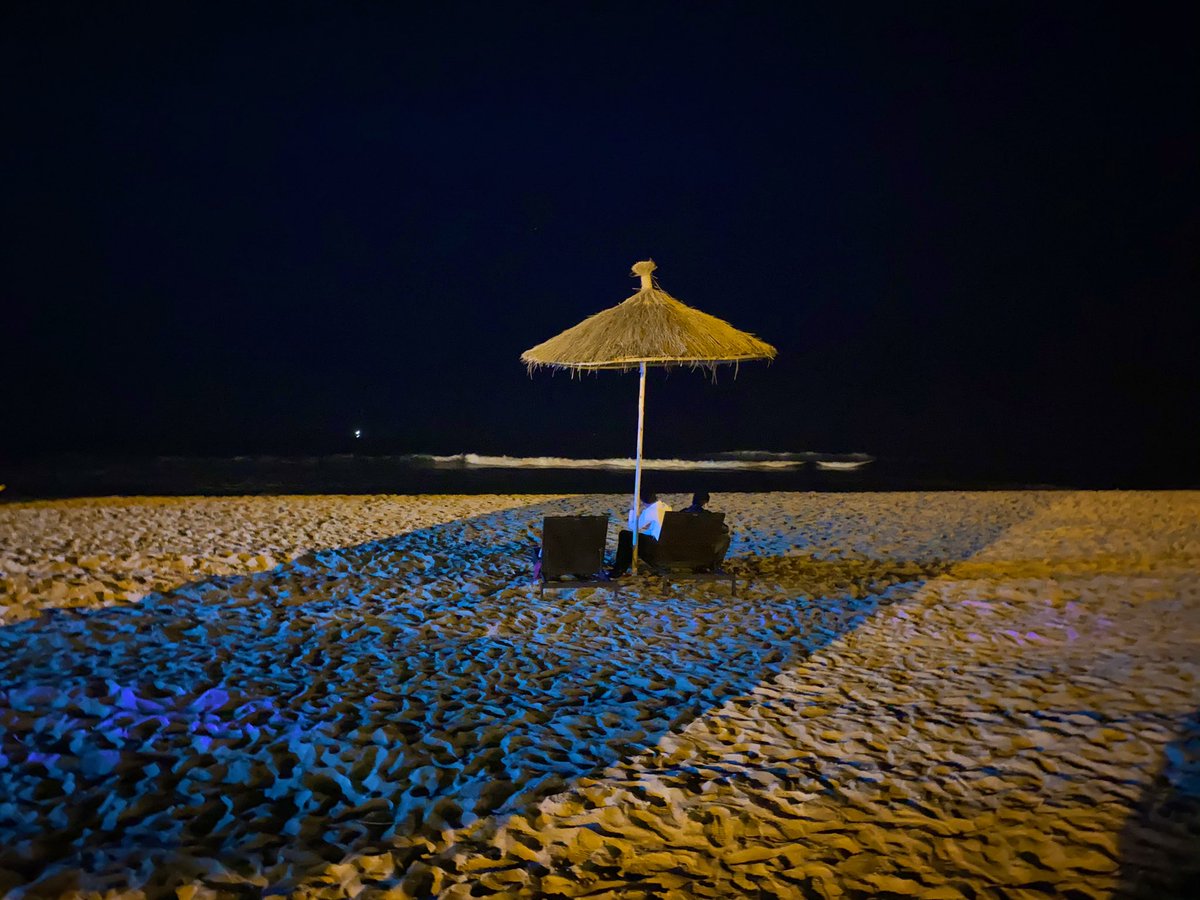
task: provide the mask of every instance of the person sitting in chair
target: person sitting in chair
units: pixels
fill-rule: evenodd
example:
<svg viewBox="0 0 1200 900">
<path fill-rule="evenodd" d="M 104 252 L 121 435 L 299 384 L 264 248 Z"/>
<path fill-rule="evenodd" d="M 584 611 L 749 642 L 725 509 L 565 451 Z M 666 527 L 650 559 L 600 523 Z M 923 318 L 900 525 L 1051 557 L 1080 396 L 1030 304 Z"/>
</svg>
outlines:
<svg viewBox="0 0 1200 900">
<path fill-rule="evenodd" d="M 616 553 L 612 567 L 608 573 L 610 578 L 620 577 L 628 571 L 632 563 L 632 537 L 635 526 L 638 533 L 638 543 L 639 557 L 653 563 L 654 553 L 661 531 L 663 519 L 670 508 L 664 501 L 659 500 L 655 492 L 643 484 L 640 493 L 642 507 L 635 524 L 633 515 L 631 510 L 628 529 L 624 529 L 619 533 Z"/>
<path fill-rule="evenodd" d="M 727 525 L 723 525 L 722 535 L 715 542 L 713 548 L 713 561 L 710 567 L 715 569 L 719 567 L 724 559 L 730 545 L 730 533 Z M 682 511 L 688 513 L 706 513 L 711 512 L 706 507 L 710 500 L 710 494 L 705 491 L 700 491 L 693 494 L 692 503 Z"/>
</svg>

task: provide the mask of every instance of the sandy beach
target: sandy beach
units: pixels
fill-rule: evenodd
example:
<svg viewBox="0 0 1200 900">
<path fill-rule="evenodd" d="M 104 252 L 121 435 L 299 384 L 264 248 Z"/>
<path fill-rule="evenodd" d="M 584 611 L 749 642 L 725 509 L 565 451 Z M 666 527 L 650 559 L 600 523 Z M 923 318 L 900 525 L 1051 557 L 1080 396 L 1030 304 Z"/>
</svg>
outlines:
<svg viewBox="0 0 1200 900">
<path fill-rule="evenodd" d="M 735 598 L 724 585 L 636 580 L 620 594 L 586 589 L 537 595 L 528 560 L 546 514 L 609 512 L 610 555 L 625 496 L 356 496 L 96 499 L 0 505 L 0 897 L 245 897 L 1030 897 L 1187 896 L 1200 872 L 1200 492 L 1020 492 L 718 494 L 733 531 L 729 565 L 744 581 Z"/>
</svg>

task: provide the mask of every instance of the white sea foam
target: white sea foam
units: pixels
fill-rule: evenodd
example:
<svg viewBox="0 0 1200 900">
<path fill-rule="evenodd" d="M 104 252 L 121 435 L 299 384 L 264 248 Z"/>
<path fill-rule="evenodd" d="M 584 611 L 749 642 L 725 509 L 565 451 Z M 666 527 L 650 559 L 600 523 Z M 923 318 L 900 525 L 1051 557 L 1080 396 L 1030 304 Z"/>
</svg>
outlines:
<svg viewBox="0 0 1200 900">
<path fill-rule="evenodd" d="M 509 456 L 464 453 L 454 455 L 429 457 L 435 464 L 487 468 L 603 469 L 630 470 L 635 469 L 635 459 L 629 458 L 513 457 Z M 803 466 L 807 460 L 801 458 L 781 459 L 706 459 L 700 460 L 678 459 L 644 459 L 641 464 L 644 470 L 791 470 Z"/>
<path fill-rule="evenodd" d="M 449 455 L 438 455 L 421 453 L 364 455 L 344 453 L 321 456 L 233 456 L 226 460 L 238 463 L 315 466 L 320 463 L 351 464 L 365 460 L 423 466 L 521 469 L 588 469 L 633 470 L 636 462 L 631 457 L 579 458 L 555 456 L 517 456 L 463 452 Z M 875 460 L 867 453 L 825 453 L 814 451 L 783 452 L 759 450 L 737 450 L 713 453 L 703 459 L 642 459 L 643 468 L 653 470 L 726 470 L 735 471 L 794 470 L 812 462 L 822 469 L 857 469 Z M 200 458 L 162 456 L 156 459 L 163 463 L 184 464 L 202 462 Z"/>
</svg>

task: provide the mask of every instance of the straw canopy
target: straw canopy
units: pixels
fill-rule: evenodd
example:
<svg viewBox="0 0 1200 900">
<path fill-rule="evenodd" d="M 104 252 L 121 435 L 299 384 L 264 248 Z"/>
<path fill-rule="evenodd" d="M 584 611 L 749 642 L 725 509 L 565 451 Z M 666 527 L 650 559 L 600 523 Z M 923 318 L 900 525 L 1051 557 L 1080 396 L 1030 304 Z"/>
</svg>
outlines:
<svg viewBox="0 0 1200 900">
<path fill-rule="evenodd" d="M 720 363 L 734 363 L 747 360 L 773 359 L 777 353 L 774 347 L 716 317 L 689 307 L 660 288 L 651 275 L 657 266 L 651 259 L 633 265 L 633 273 L 641 277 L 641 289 L 620 304 L 596 314 L 550 339 L 524 352 L 521 358 L 531 370 L 540 367 L 579 369 L 633 369 L 643 364 L 664 366 L 683 365 L 711 368 Z"/>
<path fill-rule="evenodd" d="M 632 566 L 636 572 L 638 561 L 638 501 L 641 485 L 647 366 L 685 365 L 715 369 L 716 364 L 775 358 L 775 348 L 722 320 L 689 307 L 663 291 L 651 277 L 657 265 L 650 259 L 636 263 L 631 269 L 641 280 L 641 290 L 618 305 L 599 313 L 522 354 L 522 359 L 531 371 L 539 367 L 566 368 L 575 371 L 597 369 L 639 370 L 638 416 L 634 488 L 629 521 L 632 549 Z"/>
</svg>

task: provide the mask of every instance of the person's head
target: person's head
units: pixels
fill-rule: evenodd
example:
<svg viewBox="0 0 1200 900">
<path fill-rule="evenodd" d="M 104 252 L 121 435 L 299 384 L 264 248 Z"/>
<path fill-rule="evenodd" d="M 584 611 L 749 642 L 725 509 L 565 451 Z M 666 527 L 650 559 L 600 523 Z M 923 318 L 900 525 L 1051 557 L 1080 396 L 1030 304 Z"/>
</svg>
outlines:
<svg viewBox="0 0 1200 900">
<path fill-rule="evenodd" d="M 710 494 L 704 490 L 693 494 L 692 503 L 692 507 L 700 509 L 704 508 L 710 499 Z"/>
<path fill-rule="evenodd" d="M 658 496 L 656 492 L 643 483 L 640 489 L 640 494 L 639 494 L 641 502 L 648 505 L 657 502 Z"/>
</svg>

